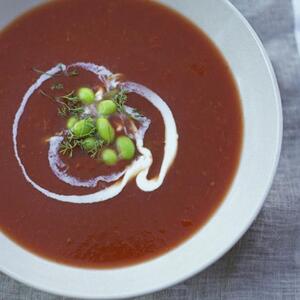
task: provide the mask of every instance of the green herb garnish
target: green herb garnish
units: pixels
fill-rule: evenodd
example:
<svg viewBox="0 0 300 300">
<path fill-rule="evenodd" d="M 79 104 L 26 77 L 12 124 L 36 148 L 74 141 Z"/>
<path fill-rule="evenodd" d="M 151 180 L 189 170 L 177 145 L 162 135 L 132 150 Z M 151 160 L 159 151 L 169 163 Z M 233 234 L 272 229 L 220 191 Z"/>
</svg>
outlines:
<svg viewBox="0 0 300 300">
<path fill-rule="evenodd" d="M 73 156 L 73 152 L 76 147 L 80 146 L 80 141 L 74 137 L 70 132 L 65 138 L 60 145 L 60 153 L 64 155 L 69 155 L 67 156 L 71 157 Z"/>
<path fill-rule="evenodd" d="M 101 150 L 105 143 L 102 139 L 100 139 L 96 136 L 94 131 L 92 131 L 83 138 L 79 138 L 77 137 L 70 131 L 65 137 L 63 142 L 61 143 L 60 148 L 60 153 L 64 155 L 67 155 L 72 158 L 74 149 L 79 147 L 83 150 L 87 152 L 91 158 L 96 158 L 99 154 L 100 150 Z"/>
<path fill-rule="evenodd" d="M 79 116 L 84 112 L 84 108 L 76 95 L 75 91 L 72 91 L 72 92 L 62 96 L 55 97 L 51 96 L 47 93 L 44 90 L 40 89 L 40 93 L 44 96 L 59 104 L 58 111 L 58 115 L 62 117 L 75 116 Z"/>
<path fill-rule="evenodd" d="M 51 96 L 44 91 L 45 90 L 40 89 L 39 92 L 39 93 L 45 97 L 54 101 L 56 101 L 55 97 Z"/>
<path fill-rule="evenodd" d="M 73 91 L 68 94 L 60 97 L 60 98 L 74 103 L 78 103 L 79 101 L 79 100 L 78 96 L 77 96 L 75 91 Z"/>
<path fill-rule="evenodd" d="M 120 113 L 126 113 L 125 106 L 126 101 L 127 103 L 127 93 L 124 89 L 120 89 L 112 98 L 112 99 L 115 103 L 117 107 L 117 111 Z"/>
<path fill-rule="evenodd" d="M 134 158 L 136 151 L 136 144 L 126 135 L 119 135 L 121 131 L 126 132 L 125 124 L 118 124 L 114 119 L 115 115 L 119 115 L 123 120 L 124 118 L 133 119 L 142 117 L 142 113 L 135 109 L 128 115 L 125 105 L 128 99 L 127 90 L 116 88 L 105 93 L 102 99 L 96 99 L 96 92 L 94 88 L 84 86 L 67 93 L 62 92 L 62 95 L 56 96 L 58 93 L 54 95 L 49 94 L 45 90 L 39 89 L 40 94 L 52 100 L 57 106 L 58 115 L 65 119 L 66 123 L 66 128 L 60 134 L 63 138 L 59 151 L 62 155 L 72 157 L 76 149 L 84 152 L 92 158 L 101 161 L 108 166 L 113 166 L 120 160 L 130 160 Z M 73 77 L 79 75 L 79 71 L 75 68 L 65 70 L 62 66 L 61 71 L 54 75 L 49 74 L 38 69 L 32 69 L 39 74 L 46 74 L 52 77 L 57 76 L 62 76 Z M 60 91 L 65 90 L 65 86 L 59 80 L 53 79 L 54 83 L 50 86 L 49 91 Z"/>
<path fill-rule="evenodd" d="M 57 109 L 58 113 L 58 114 L 60 117 L 64 117 L 64 118 L 68 116 L 68 109 L 64 106 L 62 106 Z"/>
<path fill-rule="evenodd" d="M 104 141 L 95 137 L 91 136 L 91 137 L 86 138 L 83 140 L 82 140 L 80 145 L 82 149 L 86 151 L 90 156 L 91 158 L 95 158 L 98 156 L 99 152 L 102 148 L 104 144 Z"/>
<path fill-rule="evenodd" d="M 68 69 L 66 72 L 67 76 L 72 77 L 78 76 L 79 75 L 79 71 L 77 69 L 73 69 L 69 71 Z"/>
<path fill-rule="evenodd" d="M 64 89 L 64 85 L 61 83 L 55 83 L 51 86 L 51 90 L 60 90 Z"/>
</svg>

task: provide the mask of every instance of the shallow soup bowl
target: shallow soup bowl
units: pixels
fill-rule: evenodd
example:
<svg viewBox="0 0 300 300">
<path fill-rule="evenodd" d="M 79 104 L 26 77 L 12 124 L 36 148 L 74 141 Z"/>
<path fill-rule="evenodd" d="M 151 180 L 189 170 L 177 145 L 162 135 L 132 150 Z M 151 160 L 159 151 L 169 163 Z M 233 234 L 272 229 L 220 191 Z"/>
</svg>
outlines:
<svg viewBox="0 0 300 300">
<path fill-rule="evenodd" d="M 241 98 L 244 122 L 244 134 L 241 158 L 238 170 L 233 183 L 222 204 L 206 224 L 188 240 L 171 251 L 155 259 L 129 267 L 101 270 L 81 269 L 51 262 L 28 252 L 0 233 L 0 270 L 12 277 L 26 284 L 45 291 L 65 296 L 104 299 L 126 298 L 156 291 L 173 285 L 205 269 L 228 251 L 241 237 L 252 223 L 260 210 L 271 186 L 279 158 L 282 138 L 282 113 L 280 96 L 275 76 L 269 59 L 258 37 L 244 18 L 227 0 L 161 0 L 160 2 L 181 13 L 202 29 L 218 47 L 229 64 L 238 87 Z M 0 23 L 1 29 L 20 14 L 44 1 L 36 0 L 1 0 L 0 5 Z"/>
</svg>

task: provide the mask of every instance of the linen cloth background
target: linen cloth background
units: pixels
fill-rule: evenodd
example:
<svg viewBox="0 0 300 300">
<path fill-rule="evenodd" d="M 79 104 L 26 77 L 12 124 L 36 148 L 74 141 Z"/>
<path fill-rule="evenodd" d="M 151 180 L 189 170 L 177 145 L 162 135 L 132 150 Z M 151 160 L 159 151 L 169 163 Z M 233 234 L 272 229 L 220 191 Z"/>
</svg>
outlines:
<svg viewBox="0 0 300 300">
<path fill-rule="evenodd" d="M 272 189 L 262 210 L 257 219 L 250 229 L 234 248 L 215 264 L 200 274 L 174 287 L 154 294 L 138 298 L 140 300 L 190 300 L 199 299 L 203 300 L 228 299 L 248 300 L 259 299 L 276 299 L 299 300 L 300 296 L 300 145 L 300 63 L 294 35 L 294 26 L 293 9 L 291 0 L 231 0 L 234 5 L 246 16 L 262 40 L 273 63 L 278 80 L 282 96 L 284 119 L 284 136 L 282 153 L 278 171 Z M 32 289 L 21 284 L 0 273 L 0 300 L 62 300 L 67 298 L 54 296 Z"/>
</svg>

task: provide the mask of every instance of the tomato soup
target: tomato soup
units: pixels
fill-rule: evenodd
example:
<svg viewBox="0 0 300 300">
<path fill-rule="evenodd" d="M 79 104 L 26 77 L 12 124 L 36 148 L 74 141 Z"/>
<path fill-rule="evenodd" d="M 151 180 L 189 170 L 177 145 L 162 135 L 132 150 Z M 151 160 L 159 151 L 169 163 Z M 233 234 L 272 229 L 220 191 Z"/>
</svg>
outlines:
<svg viewBox="0 0 300 300">
<path fill-rule="evenodd" d="M 88 268 L 112 268 L 143 262 L 163 254 L 184 242 L 204 225 L 221 204 L 233 181 L 239 162 L 243 132 L 243 122 L 239 94 L 229 67 L 219 51 L 203 32 L 179 14 L 153 1 L 133 0 L 100 1 L 96 0 L 62 0 L 49 2 L 18 18 L 0 33 L 0 91 L 2 107 L 0 114 L 1 172 L 0 229 L 20 245 L 38 255 L 59 263 Z"/>
</svg>

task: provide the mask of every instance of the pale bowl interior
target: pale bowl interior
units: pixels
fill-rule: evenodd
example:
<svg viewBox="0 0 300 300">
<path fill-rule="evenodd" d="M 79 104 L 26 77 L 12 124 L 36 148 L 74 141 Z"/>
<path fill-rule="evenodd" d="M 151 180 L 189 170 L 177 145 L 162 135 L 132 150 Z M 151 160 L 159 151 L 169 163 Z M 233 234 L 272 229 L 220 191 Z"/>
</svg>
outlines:
<svg viewBox="0 0 300 300">
<path fill-rule="evenodd" d="M 129 297 L 151 292 L 167 287 L 187 278 L 202 270 L 214 262 L 233 246 L 249 227 L 257 215 L 270 188 L 279 158 L 282 134 L 282 114 L 280 97 L 277 84 L 272 67 L 259 39 L 246 21 L 229 2 L 222 0 L 162 0 L 163 3 L 181 12 L 204 30 L 222 52 L 229 64 L 236 80 L 241 97 L 244 117 L 244 141 L 240 165 L 233 184 L 224 202 L 207 224 L 196 233 L 192 238 L 168 253 L 156 259 L 135 266 L 111 270 L 87 270 L 69 267 L 48 261 L 34 255 L 18 246 L 4 235 L 0 233 L 0 270 L 20 281 L 40 289 L 54 293 L 68 296 L 103 299 Z M 42 2 L 42 0 L 1 0 L 0 5 L 0 27 L 4 26 L 16 16 L 34 5 Z"/>
</svg>

